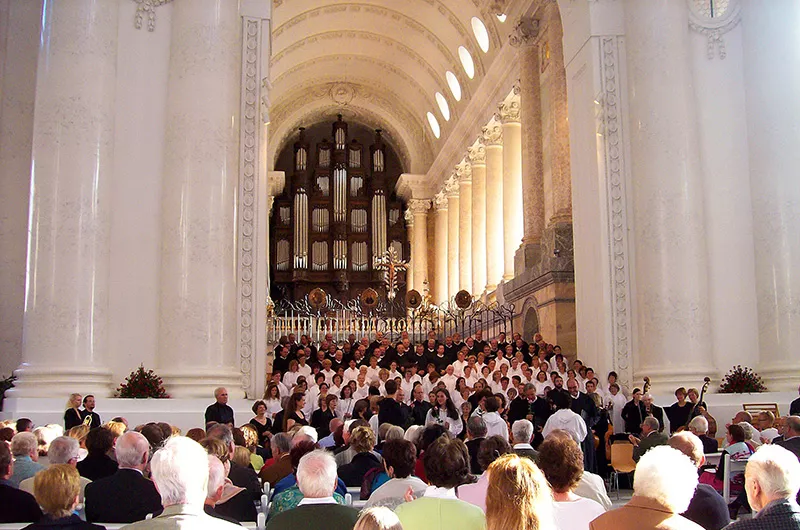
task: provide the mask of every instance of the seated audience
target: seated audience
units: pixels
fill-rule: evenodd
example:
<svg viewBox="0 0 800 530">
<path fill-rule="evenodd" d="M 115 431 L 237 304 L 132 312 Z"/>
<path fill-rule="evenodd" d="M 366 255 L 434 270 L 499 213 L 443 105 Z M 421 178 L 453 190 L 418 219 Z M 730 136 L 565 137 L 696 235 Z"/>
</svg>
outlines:
<svg viewBox="0 0 800 530">
<path fill-rule="evenodd" d="M 38 442 L 34 434 L 27 432 L 16 433 L 11 442 L 11 451 L 14 457 L 14 465 L 13 473 L 8 480 L 17 489 L 22 481 L 32 477 L 44 468 L 38 461 L 39 457 L 38 446 Z"/>
<path fill-rule="evenodd" d="M 360 419 L 355 420 L 349 420 L 345 422 L 342 434 L 345 448 L 336 453 L 335 458 L 338 468 L 351 462 L 357 451 L 351 446 L 351 437 L 354 430 L 360 427 L 369 427 L 369 423 L 367 421 Z"/>
<path fill-rule="evenodd" d="M 261 486 L 257 475 L 254 470 L 249 467 L 241 466 L 231 461 L 235 450 L 235 446 L 233 436 L 233 431 L 229 426 L 221 424 L 216 424 L 207 429 L 207 437 L 222 441 L 228 449 L 230 465 L 230 470 L 227 476 L 235 486 L 246 489 L 249 493 L 252 501 L 259 500 L 262 493 Z"/>
<path fill-rule="evenodd" d="M 338 417 L 333 417 L 330 421 L 328 425 L 328 430 L 330 433 L 329 435 L 320 439 L 318 443 L 319 443 L 320 447 L 328 449 L 334 449 L 337 445 L 336 434 L 339 429 L 344 425 L 344 421 Z"/>
<path fill-rule="evenodd" d="M 483 530 L 485 522 L 483 512 L 477 507 L 458 499 L 454 488 L 470 481 L 469 462 L 469 454 L 462 440 L 441 436 L 425 449 L 424 464 L 429 485 L 422 497 L 397 507 L 396 512 L 404 528 L 419 530 Z"/>
<path fill-rule="evenodd" d="M 485 525 L 486 530 L 551 530 L 555 528 L 552 516 L 552 499 L 551 490 L 542 472 L 532 460 L 513 454 L 508 454 L 495 460 L 487 471 L 489 476 L 489 486 L 487 491 Z"/>
<path fill-rule="evenodd" d="M 257 474 L 264 465 L 264 454 L 268 454 L 267 452 L 258 445 L 258 433 L 255 427 L 250 424 L 246 424 L 241 427 L 241 432 L 243 436 L 245 444 L 244 446 L 248 451 L 248 463 Z M 265 453 L 260 454 L 263 450 Z"/>
<path fill-rule="evenodd" d="M 561 530 L 589 530 L 589 522 L 605 512 L 603 506 L 593 500 L 581 497 L 575 494 L 573 490 L 578 484 L 583 473 L 583 452 L 576 442 L 570 437 L 562 436 L 550 436 L 539 447 L 539 456 L 537 462 L 550 485 L 553 493 L 554 503 L 554 519 L 557 527 Z"/>
<path fill-rule="evenodd" d="M 462 500 L 479 507 L 482 511 L 486 512 L 486 497 L 489 477 L 486 471 L 491 464 L 498 458 L 503 455 L 511 452 L 511 448 L 507 441 L 500 436 L 496 435 L 487 438 L 482 442 L 479 451 L 478 458 L 479 464 L 483 472 L 475 483 L 461 485 L 457 492 L 457 497 Z"/>
<path fill-rule="evenodd" d="M 48 450 L 50 464 L 68 464 L 74 467 L 77 464 L 79 452 L 79 444 L 76 439 L 69 437 L 61 436 L 52 441 Z M 79 506 L 85 506 L 85 487 L 92 482 L 84 477 L 80 477 L 80 501 Z M 33 495 L 34 493 L 34 476 L 21 482 L 19 488 Z M 80 509 L 79 514 L 84 513 Z"/>
<path fill-rule="evenodd" d="M 470 470 L 472 474 L 478 475 L 482 472 L 477 458 L 480 445 L 487 435 L 487 428 L 485 423 L 480 416 L 475 415 L 469 418 L 467 422 L 467 439 L 466 443 L 470 456 Z"/>
<path fill-rule="evenodd" d="M 729 511 L 722 496 L 708 484 L 698 484 L 688 508 L 681 514 L 686 518 L 697 523 L 706 530 L 720 530 L 730 523 Z M 669 440 L 669 446 L 682 452 L 699 468 L 704 464 L 705 460 L 702 444 L 699 438 L 690 432 L 683 432 L 675 433 Z"/>
<path fill-rule="evenodd" d="M 284 511 L 271 517 L 266 527 L 269 530 L 294 530 L 298 528 L 324 528 L 328 530 L 352 530 L 358 518 L 358 511 L 348 506 L 342 506 L 334 497 L 334 491 L 337 483 L 336 464 L 332 455 L 324 450 L 314 450 L 302 456 L 296 468 L 297 485 L 303 497 L 299 502 L 296 508 Z"/>
<path fill-rule="evenodd" d="M 424 481 L 428 482 L 424 461 L 425 459 L 425 452 L 430 444 L 431 444 L 437 440 L 443 435 L 447 433 L 449 437 L 448 431 L 441 425 L 434 424 L 424 428 L 418 442 L 418 455 L 414 470 L 415 475 Z M 479 474 L 480 472 L 480 467 L 478 466 Z"/>
<path fill-rule="evenodd" d="M 703 446 L 703 450 L 704 454 L 713 454 L 720 451 L 718 441 L 708 435 L 708 427 L 709 427 L 707 419 L 702 416 L 697 416 L 689 422 L 688 430 L 699 438 Z"/>
<path fill-rule="evenodd" d="M 209 516 L 223 520 L 236 525 L 240 524 L 235 518 L 219 513 L 215 508 L 216 504 L 223 498 L 227 478 L 225 467 L 217 456 L 210 454 L 208 455 L 209 477 L 207 489 L 207 495 L 204 506 L 204 512 Z"/>
<path fill-rule="evenodd" d="M 6 442 L 0 440 L 0 523 L 22 523 L 38 521 L 42 517 L 42 513 L 35 499 L 30 493 L 18 489 L 9 480 L 13 473 L 14 462 L 10 448 Z"/>
<path fill-rule="evenodd" d="M 205 430 L 200 428 L 193 428 L 187 431 L 186 436 L 187 437 L 199 443 L 203 439 L 206 437 Z"/>
<path fill-rule="evenodd" d="M 273 485 L 285 477 L 292 473 L 291 458 L 290 460 L 291 439 L 290 435 L 286 433 L 278 433 L 271 438 L 270 442 L 273 458 L 273 462 L 270 466 L 265 465 L 259 472 L 259 478 L 264 482 Z"/>
<path fill-rule="evenodd" d="M 700 530 L 702 527 L 680 515 L 688 508 L 697 485 L 697 469 L 690 459 L 679 451 L 667 446 L 659 446 L 647 452 L 638 463 L 634 479 L 634 493 L 632 499 L 622 507 L 604 513 L 590 523 L 591 530 L 638 530 L 646 528 L 670 530 Z"/>
<path fill-rule="evenodd" d="M 396 514 L 391 509 L 384 507 L 373 507 L 365 509 L 361 512 L 360 516 L 355 525 L 354 530 L 404 530 Z"/>
<path fill-rule="evenodd" d="M 757 416 L 757 427 L 760 432 L 760 441 L 763 443 L 771 443 L 779 434 L 778 430 L 774 427 L 775 421 L 775 415 L 770 411 L 761 411 Z"/>
<path fill-rule="evenodd" d="M 573 491 L 577 496 L 593 500 L 602 506 L 606 511 L 611 509 L 612 503 L 608 496 L 603 478 L 591 472 L 584 470 L 578 482 Z M 559 438 L 572 439 L 571 435 L 565 431 L 561 430 L 555 430 L 548 434 L 547 439 Z"/>
<path fill-rule="evenodd" d="M 530 443 L 534 435 L 534 427 L 532 422 L 526 419 L 520 419 L 513 423 L 512 428 L 513 452 L 518 455 L 526 457 L 536 461 L 537 455 L 537 451 L 533 449 Z"/>
<path fill-rule="evenodd" d="M 68 464 L 55 464 L 36 474 L 34 484 L 36 502 L 40 505 L 44 513 L 43 517 L 33 524 L 24 528 L 29 530 L 38 529 L 65 529 L 86 530 L 95 529 L 104 530 L 103 526 L 84 522 L 78 515 L 74 513 L 79 503 L 80 487 L 80 476 L 76 468 Z"/>
<path fill-rule="evenodd" d="M 745 436 L 745 443 L 750 447 L 753 452 L 763 443 L 760 440 L 760 434 L 751 423 L 747 422 L 740 422 L 738 425 L 743 429 Z"/>
<path fill-rule="evenodd" d="M 800 416 L 790 416 L 785 419 L 785 433 L 782 439 L 774 443 L 786 449 L 787 449 L 800 459 Z"/>
<path fill-rule="evenodd" d="M 139 433 L 132 431 L 122 435 L 117 441 L 115 449 L 118 466 L 117 472 L 113 475 L 99 479 L 86 486 L 86 516 L 88 521 L 111 523 L 131 523 L 145 519 L 148 514 L 160 513 L 162 509 L 160 496 L 152 481 L 142 476 L 149 462 L 150 450 L 148 440 Z"/>
<path fill-rule="evenodd" d="M 207 530 L 242 529 L 238 526 L 204 514 L 204 506 L 209 478 L 208 455 L 201 445 L 185 437 L 177 436 L 169 439 L 153 456 L 151 463 L 152 478 L 159 492 L 164 509 L 161 515 L 148 520 L 138 522 L 122 527 L 127 530 L 159 530 L 171 528 L 200 528 Z"/>
<path fill-rule="evenodd" d="M 633 454 L 633 460 L 637 463 L 646 452 L 654 447 L 661 445 L 666 445 L 668 442 L 668 437 L 664 432 L 659 432 L 660 426 L 658 419 L 650 416 L 644 419 L 641 426 L 641 436 L 637 437 L 633 435 L 629 435 L 630 442 L 634 445 Z"/>
<path fill-rule="evenodd" d="M 348 487 L 360 487 L 366 473 L 371 470 L 382 465 L 382 459 L 373 452 L 376 440 L 375 434 L 370 427 L 358 427 L 351 433 L 350 440 L 351 448 L 355 450 L 355 454 L 349 464 L 346 464 L 338 468 L 338 472 L 339 478 L 343 480 Z"/>
<path fill-rule="evenodd" d="M 718 491 L 723 491 L 723 482 L 725 471 L 725 464 L 724 455 L 729 454 L 732 460 L 747 460 L 753 451 L 751 447 L 745 443 L 745 435 L 744 430 L 739 424 L 732 424 L 727 427 L 728 434 L 727 437 L 727 445 L 722 452 L 722 456 L 715 472 L 705 471 L 700 478 L 700 482 L 711 485 Z M 737 494 L 743 490 L 744 478 L 743 473 L 730 473 L 730 485 L 731 491 Z"/>
<path fill-rule="evenodd" d="M 412 474 L 417 457 L 414 443 L 404 440 L 389 440 L 384 444 L 383 453 L 383 463 L 387 480 L 379 485 L 375 486 L 376 477 L 367 503 L 366 508 L 381 506 L 387 507 L 393 510 L 405 501 L 404 497 L 410 488 L 414 497 L 421 497 L 428 485 Z"/>
<path fill-rule="evenodd" d="M 218 458 L 223 465 L 227 479 L 224 481 L 222 494 L 215 502 L 215 512 L 228 518 L 233 519 L 239 522 L 246 521 L 255 521 L 257 515 L 254 504 L 249 493 L 244 488 L 234 485 L 229 478 L 231 466 L 230 453 L 224 443 L 220 440 L 212 438 L 207 438 L 200 442 L 208 453 Z"/>
<path fill-rule="evenodd" d="M 117 471 L 118 465 L 108 454 L 113 448 L 114 444 L 114 435 L 108 430 L 102 427 L 90 430 L 86 437 L 86 447 L 88 451 L 86 458 L 77 463 L 77 468 L 81 475 L 92 481 L 113 475 Z"/>
<path fill-rule="evenodd" d="M 800 528 L 800 508 L 796 502 L 796 498 L 800 489 L 800 463 L 791 452 L 777 445 L 767 445 L 760 448 L 749 458 L 745 472 L 745 489 L 750 506 L 757 512 L 752 519 L 736 521 L 727 528 L 731 530 L 758 530 L 767 529 L 771 530 L 794 529 Z"/>
</svg>

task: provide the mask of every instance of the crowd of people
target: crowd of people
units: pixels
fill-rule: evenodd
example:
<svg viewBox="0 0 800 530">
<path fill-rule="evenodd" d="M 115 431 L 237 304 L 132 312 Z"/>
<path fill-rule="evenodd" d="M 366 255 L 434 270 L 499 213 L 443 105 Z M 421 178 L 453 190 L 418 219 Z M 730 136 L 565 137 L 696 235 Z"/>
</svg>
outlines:
<svg viewBox="0 0 800 530">
<path fill-rule="evenodd" d="M 382 336 L 336 344 L 328 337 L 316 346 L 307 337 L 282 339 L 276 350 L 271 377 L 263 398 L 252 404 L 253 417 L 246 423 L 236 421 L 225 387 L 214 390 L 215 402 L 205 411 L 205 425 L 185 432 L 164 423 L 150 423 L 130 428 L 123 417 L 101 424 L 92 396 L 70 395 L 63 425 L 34 426 L 28 419 L 0 427 L 0 448 L 0 522 L 30 522 L 29 528 L 100 528 L 103 523 L 130 523 L 132 528 L 224 528 L 256 520 L 259 505 L 267 512 L 267 529 L 322 528 L 326 530 L 433 529 L 453 528 L 587 530 L 639 528 L 741 528 L 800 529 L 800 509 L 796 503 L 800 482 L 800 416 L 788 416 L 778 423 L 770 411 L 754 417 L 743 410 L 725 426 L 726 441 L 719 447 L 716 423 L 696 389 L 676 389 L 676 404 L 661 410 L 643 390 L 623 388 L 613 371 L 601 380 L 577 359 L 569 365 L 558 346 L 547 344 L 538 334 L 529 345 L 518 335 L 485 341 L 479 332 L 464 341 L 457 335 L 412 346 L 407 335 L 394 342 Z M 613 510 L 603 479 L 609 475 L 608 448 L 613 443 L 632 444 L 636 464 L 631 501 Z M 747 463 L 744 473 L 730 478 L 735 500 L 728 506 L 722 498 L 724 466 L 708 467 L 705 455 L 721 451 Z M 734 522 L 741 511 L 758 513 Z M 347 499 L 358 498 L 359 512 Z"/>
</svg>

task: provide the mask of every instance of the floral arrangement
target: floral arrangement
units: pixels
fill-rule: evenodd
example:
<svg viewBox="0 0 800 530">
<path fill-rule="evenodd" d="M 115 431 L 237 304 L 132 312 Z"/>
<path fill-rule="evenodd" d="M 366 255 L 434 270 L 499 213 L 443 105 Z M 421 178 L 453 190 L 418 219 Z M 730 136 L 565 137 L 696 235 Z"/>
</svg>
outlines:
<svg viewBox="0 0 800 530">
<path fill-rule="evenodd" d="M 142 364 L 140 367 L 133 371 L 117 389 L 115 393 L 115 397 L 126 398 L 168 398 L 170 397 L 164 388 L 162 379 L 151 370 L 145 370 Z"/>
<path fill-rule="evenodd" d="M 17 378 L 13 374 L 7 377 L 5 376 L 0 376 L 0 410 L 2 410 L 2 406 L 5 396 L 5 392 L 14 386 L 14 382 Z"/>
<path fill-rule="evenodd" d="M 750 368 L 737 365 L 728 372 L 723 379 L 720 388 L 720 393 L 753 393 L 766 392 L 767 389 L 759 375 Z"/>
</svg>

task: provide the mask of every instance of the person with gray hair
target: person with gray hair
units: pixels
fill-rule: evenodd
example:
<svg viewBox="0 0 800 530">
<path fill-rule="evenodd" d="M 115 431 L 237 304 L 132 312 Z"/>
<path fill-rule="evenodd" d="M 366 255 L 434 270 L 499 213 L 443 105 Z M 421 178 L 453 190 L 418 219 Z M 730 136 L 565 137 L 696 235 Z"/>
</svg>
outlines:
<svg viewBox="0 0 800 530">
<path fill-rule="evenodd" d="M 534 434 L 534 426 L 528 419 L 522 419 L 514 422 L 512 426 L 512 440 L 514 444 L 512 448 L 513 452 L 520 456 L 527 457 L 536 462 L 538 454 L 530 443 Z"/>
<path fill-rule="evenodd" d="M 228 449 L 229 455 L 230 469 L 228 477 L 235 486 L 247 489 L 250 494 L 251 500 L 255 501 L 260 499 L 262 493 L 258 475 L 251 467 L 244 467 L 233 461 L 233 457 L 235 450 L 235 446 L 232 429 L 228 425 L 220 424 L 215 424 L 207 429 L 207 437 L 222 441 Z"/>
<path fill-rule="evenodd" d="M 160 494 L 164 509 L 161 514 L 151 519 L 138 522 L 122 527 L 127 530 L 171 530 L 176 529 L 241 530 L 240 526 L 206 515 L 203 509 L 207 493 L 209 477 L 208 455 L 201 445 L 187 437 L 173 436 L 154 455 L 151 462 L 152 477 Z"/>
<path fill-rule="evenodd" d="M 719 445 L 716 439 L 708 436 L 709 424 L 707 419 L 702 416 L 697 416 L 692 418 L 688 425 L 688 430 L 699 438 L 703 446 L 703 450 L 704 454 L 711 454 L 719 452 Z"/>
<path fill-rule="evenodd" d="M 206 408 L 205 415 L 205 424 L 207 428 L 211 424 L 216 423 L 226 425 L 232 428 L 235 424 L 234 419 L 234 411 L 228 404 L 228 391 L 223 387 L 219 387 L 214 390 L 215 403 Z"/>
<path fill-rule="evenodd" d="M 222 498 L 224 494 L 226 476 L 226 470 L 224 465 L 216 455 L 208 454 L 209 478 L 207 488 L 207 495 L 204 506 L 204 511 L 207 515 L 238 525 L 240 524 L 235 518 L 227 516 L 216 511 L 215 506 Z"/>
<path fill-rule="evenodd" d="M 348 506 L 339 505 L 333 496 L 337 483 L 337 470 L 335 460 L 331 454 L 324 450 L 315 450 L 301 457 L 296 471 L 297 485 L 304 497 L 296 508 L 282 512 L 269 520 L 266 530 L 293 530 L 299 528 L 325 528 L 325 530 L 352 530 L 358 518 L 358 511 Z"/>
<path fill-rule="evenodd" d="M 290 452 L 292 445 L 292 437 L 287 433 L 278 433 L 273 436 L 270 443 L 273 457 L 273 463 L 268 466 L 264 466 L 259 472 L 259 477 L 264 483 L 268 483 L 274 486 L 279 481 L 292 473 L 293 471 L 291 463 Z"/>
<path fill-rule="evenodd" d="M 152 481 L 146 479 L 143 475 L 147 467 L 150 455 L 150 446 L 148 441 L 140 432 L 130 431 L 120 436 L 116 441 L 115 452 L 119 469 L 113 475 L 96 480 L 86 487 L 86 517 L 89 522 L 118 523 L 131 523 L 145 519 L 148 515 L 162 511 L 161 498 Z"/>
<path fill-rule="evenodd" d="M 785 418 L 784 434 L 783 437 L 774 441 L 775 444 L 785 448 L 791 452 L 800 459 L 800 416 L 789 416 Z"/>
<path fill-rule="evenodd" d="M 473 415 L 467 422 L 467 440 L 465 443 L 470 455 L 470 471 L 472 474 L 479 475 L 482 473 L 481 467 L 478 461 L 478 455 L 481 444 L 486 437 L 488 430 L 485 422 L 481 416 Z"/>
<path fill-rule="evenodd" d="M 51 441 L 48 453 L 50 464 L 68 464 L 75 467 L 79 457 L 79 443 L 77 439 L 69 437 L 61 436 Z M 80 485 L 79 514 L 82 513 L 82 507 L 85 502 L 85 487 L 92 482 L 83 476 L 79 477 Z M 34 495 L 34 484 L 35 476 L 24 480 L 20 484 L 19 489 Z"/>
<path fill-rule="evenodd" d="M 800 508 L 795 500 L 800 489 L 800 463 L 793 453 L 777 445 L 763 445 L 748 460 L 745 472 L 745 490 L 749 504 L 757 512 L 752 519 L 736 521 L 726 528 L 733 530 L 793 530 L 800 529 Z"/>
<path fill-rule="evenodd" d="M 38 441 L 35 435 L 30 432 L 22 432 L 17 434 L 12 438 L 11 445 L 11 451 L 14 458 L 14 468 L 13 473 L 8 480 L 13 486 L 18 488 L 22 481 L 32 477 L 45 467 L 38 463 L 39 458 L 38 447 Z"/>
<path fill-rule="evenodd" d="M 633 458 L 637 463 L 641 457 L 648 451 L 654 447 L 661 445 L 666 445 L 668 442 L 668 437 L 665 433 L 659 432 L 660 428 L 660 423 L 655 417 L 649 416 L 644 418 L 641 425 L 641 439 L 629 434 L 629 439 L 634 446 L 633 453 Z"/>
</svg>

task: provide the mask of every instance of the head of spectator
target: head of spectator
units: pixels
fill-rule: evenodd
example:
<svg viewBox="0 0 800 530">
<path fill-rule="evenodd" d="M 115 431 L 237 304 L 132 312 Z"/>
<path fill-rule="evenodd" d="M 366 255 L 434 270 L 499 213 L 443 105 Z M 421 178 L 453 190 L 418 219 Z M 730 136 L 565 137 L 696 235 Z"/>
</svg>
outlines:
<svg viewBox="0 0 800 530">
<path fill-rule="evenodd" d="M 311 452 L 319 448 L 317 445 L 307 440 L 303 440 L 296 444 L 293 444 L 290 453 L 290 460 L 292 469 L 296 472 L 302 457 Z"/>
<path fill-rule="evenodd" d="M 82 424 L 72 428 L 67 431 L 66 435 L 76 439 L 82 447 L 85 447 L 85 441 L 90 429 L 88 425 Z"/>
<path fill-rule="evenodd" d="M 689 505 L 697 486 L 698 480 L 697 468 L 687 456 L 679 451 L 668 446 L 657 446 L 646 452 L 638 462 L 634 479 L 634 496 L 643 497 L 654 501 L 663 507 L 666 511 L 677 514 L 685 512 Z"/>
<path fill-rule="evenodd" d="M 318 432 L 313 427 L 309 426 L 301 426 L 294 436 L 297 440 L 303 439 L 311 441 L 313 443 L 317 443 L 318 439 Z"/>
<path fill-rule="evenodd" d="M 209 477 L 208 454 L 201 445 L 185 437 L 171 437 L 153 456 L 151 464 L 151 475 L 161 497 L 164 508 L 174 505 L 184 504 L 197 508 L 202 507 L 207 495 L 207 488 Z"/>
<path fill-rule="evenodd" d="M 727 436 L 729 444 L 740 442 L 744 442 L 746 439 L 746 435 L 744 429 L 738 424 L 732 424 L 727 427 Z"/>
<path fill-rule="evenodd" d="M 771 503 L 778 501 L 788 501 L 793 503 L 800 489 L 800 462 L 794 454 L 782 447 L 774 445 L 766 445 L 759 448 L 748 460 L 745 472 L 745 489 L 750 506 L 755 510 L 759 511 Z M 786 517 L 791 517 L 791 514 L 787 513 Z"/>
<path fill-rule="evenodd" d="M 14 465 L 13 456 L 9 444 L 0 441 L 0 480 L 6 480 L 10 478 L 13 473 L 13 463 Z"/>
<path fill-rule="evenodd" d="M 112 432 L 102 427 L 101 427 L 90 430 L 86 437 L 86 447 L 89 456 L 98 456 L 107 454 L 114 448 L 115 438 Z"/>
<path fill-rule="evenodd" d="M 387 473 L 390 478 L 406 478 L 412 474 L 417 458 L 416 448 L 412 442 L 402 439 L 397 440 L 389 440 L 385 442 L 382 455 L 384 467 Z"/>
<path fill-rule="evenodd" d="M 400 427 L 392 425 L 386 432 L 383 438 L 384 442 L 391 440 L 400 440 L 404 439 L 405 431 Z"/>
<path fill-rule="evenodd" d="M 544 474 L 555 494 L 565 494 L 571 492 L 578 484 L 582 476 L 584 469 L 583 453 L 579 445 L 568 435 L 561 436 L 548 436 L 539 447 L 539 453 L 537 464 Z"/>
<path fill-rule="evenodd" d="M 109 421 L 102 425 L 102 427 L 111 431 L 115 438 L 119 437 L 126 432 L 127 428 L 122 422 Z"/>
<path fill-rule="evenodd" d="M 62 436 L 53 440 L 50 444 L 48 454 L 49 464 L 68 464 L 76 466 L 79 456 L 79 450 L 80 446 L 78 441 L 74 438 Z"/>
<path fill-rule="evenodd" d="M 474 439 L 485 438 L 488 431 L 485 421 L 479 416 L 475 415 L 470 418 L 467 422 L 467 436 L 470 440 Z"/>
<path fill-rule="evenodd" d="M 36 474 L 34 478 L 34 489 L 36 501 L 41 507 L 43 512 L 54 519 L 66 518 L 74 511 L 80 500 L 80 475 L 75 467 L 67 464 L 53 464 Z"/>
<path fill-rule="evenodd" d="M 197 442 L 201 440 L 206 437 L 205 430 L 200 428 L 193 428 L 186 432 L 186 437 L 187 437 Z"/>
<path fill-rule="evenodd" d="M 210 455 L 212 455 L 219 459 L 221 463 L 225 466 L 226 476 L 230 473 L 230 455 L 225 444 L 221 441 L 217 439 L 207 437 L 200 442 L 201 447 Z"/>
<path fill-rule="evenodd" d="M 522 419 L 514 422 L 511 430 L 513 443 L 518 444 L 529 444 L 533 437 L 534 431 L 534 426 L 528 419 Z"/>
<path fill-rule="evenodd" d="M 154 452 L 162 446 L 165 440 L 163 432 L 156 423 L 149 423 L 142 427 L 140 433 L 150 442 L 151 452 Z"/>
<path fill-rule="evenodd" d="M 285 455 L 288 455 L 291 449 L 292 439 L 287 433 L 278 433 L 271 438 L 270 443 L 272 454 L 276 461 Z"/>
<path fill-rule="evenodd" d="M 39 456 L 44 456 L 48 454 L 49 446 L 53 439 L 59 436 L 57 431 L 47 426 L 35 427 L 32 432 L 37 439 Z"/>
<path fill-rule="evenodd" d="M 427 479 L 431 485 L 442 488 L 451 489 L 468 482 L 470 474 L 470 456 L 467 448 L 463 441 L 446 436 L 441 436 L 430 444 L 425 451 L 423 463 Z"/>
<path fill-rule="evenodd" d="M 699 468 L 705 463 L 705 459 L 702 442 L 696 435 L 691 432 L 683 431 L 674 434 L 668 441 L 668 445 L 684 454 Z"/>
<path fill-rule="evenodd" d="M 796 436 L 800 436 L 800 416 L 789 416 L 785 418 L 784 423 L 785 434 L 784 437 L 787 440 Z"/>
<path fill-rule="evenodd" d="M 350 437 L 350 447 L 354 449 L 358 453 L 365 453 L 373 450 L 376 442 L 376 438 L 374 433 L 370 427 L 358 427 L 352 431 Z"/>
<path fill-rule="evenodd" d="M 660 428 L 660 423 L 658 419 L 651 416 L 649 416 L 643 419 L 641 426 L 642 432 L 642 437 L 646 437 L 653 432 L 657 432 Z"/>
<path fill-rule="evenodd" d="M 570 409 L 571 405 L 572 398 L 569 394 L 561 391 L 553 391 L 548 396 L 552 403 L 554 410 Z"/>
<path fill-rule="evenodd" d="M 207 494 L 205 503 L 213 507 L 222 498 L 227 475 L 225 467 L 221 461 L 215 455 L 209 454 L 208 456 L 209 476 L 207 488 Z"/>
<path fill-rule="evenodd" d="M 353 530 L 404 530 L 398 517 L 393 511 L 386 507 L 372 507 L 362 511 L 355 525 Z"/>
<path fill-rule="evenodd" d="M 538 530 L 552 527 L 552 497 L 551 490 L 543 473 L 532 460 L 512 453 L 503 456 L 494 461 L 487 471 L 489 478 L 486 500 L 486 530 Z"/>
<path fill-rule="evenodd" d="M 33 431 L 34 425 L 33 421 L 27 418 L 19 418 L 16 423 L 16 432 L 19 433 L 25 432 L 29 432 Z"/>
<path fill-rule="evenodd" d="M 237 445 L 234 451 L 232 459 L 233 462 L 242 467 L 248 467 L 250 464 L 250 452 L 247 448 Z"/>
<path fill-rule="evenodd" d="M 746 422 L 752 424 L 753 420 L 751 413 L 743 410 L 738 412 L 734 417 L 731 423 L 734 424 L 738 424 L 742 422 Z"/>
<path fill-rule="evenodd" d="M 214 390 L 214 396 L 217 403 L 225 406 L 228 402 L 228 393 L 226 388 L 222 387 L 219 387 Z"/>
<path fill-rule="evenodd" d="M 38 442 L 34 434 L 29 432 L 22 432 L 16 434 L 13 438 L 11 444 L 11 450 L 14 458 L 29 457 L 34 461 L 38 461 L 39 456 L 38 449 Z"/>
<path fill-rule="evenodd" d="M 503 455 L 511 452 L 511 447 L 507 441 L 502 437 L 498 435 L 494 435 L 482 441 L 479 447 L 477 458 L 480 468 L 484 471 L 498 458 Z"/>
<path fill-rule="evenodd" d="M 775 422 L 775 415 L 770 411 L 761 411 L 757 416 L 757 424 L 756 426 L 759 431 L 763 431 L 769 429 L 773 427 Z"/>
<path fill-rule="evenodd" d="M 420 454 L 427 450 L 428 447 L 435 441 L 442 436 L 448 433 L 444 426 L 437 424 L 432 424 L 425 427 L 419 439 L 419 450 Z"/>
<path fill-rule="evenodd" d="M 756 446 L 762 445 L 758 438 L 758 432 L 750 423 L 746 422 L 742 422 L 738 424 L 742 429 L 744 433 L 745 439 L 744 441 Z"/>
<path fill-rule="evenodd" d="M 137 469 L 144 472 L 149 460 L 150 454 L 150 446 L 148 440 L 140 433 L 133 431 L 124 434 L 118 438 L 115 447 L 116 458 L 120 469 Z"/>
<path fill-rule="evenodd" d="M 126 429 L 128 428 L 128 422 L 126 418 L 119 416 L 118 417 L 114 417 L 111 421 L 122 423 L 125 425 Z"/>
<path fill-rule="evenodd" d="M 228 458 L 232 459 L 235 448 L 235 446 L 232 429 L 228 425 L 222 424 L 215 424 L 207 429 L 207 437 L 210 438 L 222 441 L 228 449 Z"/>
<path fill-rule="evenodd" d="M 332 454 L 324 450 L 314 450 L 304 455 L 299 461 L 296 473 L 298 487 L 305 498 L 316 499 L 332 497 L 334 491 L 337 486 L 337 472 L 336 463 Z"/>
<path fill-rule="evenodd" d="M 694 418 L 692 418 L 688 425 L 688 430 L 697 436 L 699 436 L 707 434 L 709 427 L 708 421 L 705 417 L 701 416 L 697 416 Z"/>
<path fill-rule="evenodd" d="M 14 428 L 10 427 L 4 427 L 0 429 L 0 442 L 8 442 L 10 443 L 16 433 L 15 432 Z"/>
<path fill-rule="evenodd" d="M 419 440 L 424 430 L 424 427 L 420 425 L 412 425 L 406 430 L 404 434 L 403 439 L 412 443 L 417 448 Z"/>
</svg>

